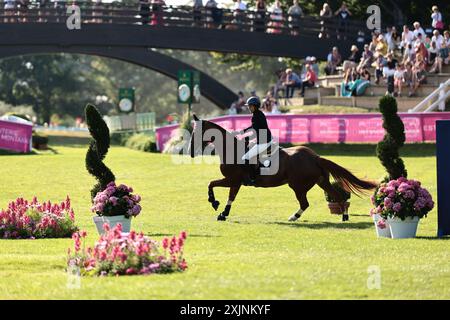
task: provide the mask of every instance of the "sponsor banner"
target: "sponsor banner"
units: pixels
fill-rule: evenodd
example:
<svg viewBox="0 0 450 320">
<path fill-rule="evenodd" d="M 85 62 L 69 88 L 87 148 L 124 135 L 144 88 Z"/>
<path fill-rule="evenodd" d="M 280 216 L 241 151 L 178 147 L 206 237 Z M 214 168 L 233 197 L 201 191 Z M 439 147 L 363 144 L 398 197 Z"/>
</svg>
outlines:
<svg viewBox="0 0 450 320">
<path fill-rule="evenodd" d="M 384 130 L 382 126 L 382 116 L 378 113 L 369 113 L 365 114 L 317 114 L 299 115 L 289 114 L 275 115 L 267 114 L 268 125 L 273 131 L 278 133 L 279 143 L 376 143 L 384 137 Z M 450 112 L 433 112 L 429 113 L 398 113 L 405 126 L 406 139 L 407 143 L 430 142 L 436 141 L 436 120 L 450 120 Z M 229 130 L 240 130 L 247 127 L 251 124 L 251 114 L 246 115 L 233 115 L 207 119 Z M 176 133 L 177 125 L 156 128 L 156 136 L 159 150 L 163 150 L 166 142 Z"/>
<path fill-rule="evenodd" d="M 31 151 L 32 125 L 25 124 L 12 122 L 8 121 L 0 120 L 0 149 L 4 149 L 19 152 L 26 153 Z"/>
</svg>

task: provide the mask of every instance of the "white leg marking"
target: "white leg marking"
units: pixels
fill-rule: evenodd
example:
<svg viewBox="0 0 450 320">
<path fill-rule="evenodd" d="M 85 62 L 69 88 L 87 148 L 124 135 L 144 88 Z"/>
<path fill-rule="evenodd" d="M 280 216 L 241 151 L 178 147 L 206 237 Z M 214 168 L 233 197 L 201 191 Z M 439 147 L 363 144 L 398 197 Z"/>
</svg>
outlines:
<svg viewBox="0 0 450 320">
<path fill-rule="evenodd" d="M 301 209 L 298 210 L 298 211 L 291 216 L 289 217 L 288 221 L 295 221 L 299 219 L 303 213 L 304 211 Z"/>
</svg>

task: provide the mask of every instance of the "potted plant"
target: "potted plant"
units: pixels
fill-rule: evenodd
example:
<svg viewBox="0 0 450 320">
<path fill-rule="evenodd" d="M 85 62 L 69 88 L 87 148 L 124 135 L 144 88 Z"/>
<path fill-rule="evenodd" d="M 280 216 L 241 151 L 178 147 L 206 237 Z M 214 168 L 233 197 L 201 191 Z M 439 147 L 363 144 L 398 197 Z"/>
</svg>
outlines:
<svg viewBox="0 0 450 320">
<path fill-rule="evenodd" d="M 344 189 L 341 182 L 336 181 L 331 184 L 332 188 L 335 190 L 335 194 L 325 192 L 325 197 L 331 214 L 343 214 L 342 220 L 345 221 L 349 220 L 348 213 L 348 209 L 351 203 L 347 201 L 351 198 L 351 193 Z"/>
<path fill-rule="evenodd" d="M 372 203 L 376 207 L 371 210 L 371 214 L 381 216 L 377 223 L 379 226 L 384 224 L 389 227 L 392 238 L 412 238 L 416 236 L 417 228 L 420 219 L 427 215 L 428 212 L 433 209 L 434 203 L 430 194 L 426 189 L 421 187 L 421 182 L 414 180 L 409 180 L 403 177 L 381 184 L 379 189 L 372 198 Z"/>
<path fill-rule="evenodd" d="M 137 216 L 141 211 L 141 207 L 139 204 L 142 198 L 138 195 L 132 195 L 133 189 L 123 184 L 116 186 L 115 182 L 110 182 L 105 190 L 98 192 L 94 199 L 91 211 L 97 214 L 93 219 L 99 233 L 100 234 L 104 233 L 103 225 L 106 223 L 112 228 L 121 223 L 123 232 L 130 232 L 131 226 L 131 217 Z"/>
<path fill-rule="evenodd" d="M 85 109 L 87 126 L 92 137 L 86 156 L 86 167 L 89 173 L 95 177 L 98 182 L 91 190 L 91 198 L 93 205 L 91 210 L 98 215 L 94 217 L 94 221 L 100 234 L 104 233 L 103 226 L 105 223 L 112 227 L 119 223 L 122 224 L 122 228 L 123 232 L 129 232 L 131 224 L 130 218 L 139 214 L 141 210 L 139 203 L 141 199 L 139 195 L 132 195 L 132 188 L 122 185 L 116 186 L 114 174 L 103 162 L 110 146 L 110 135 L 108 127 L 95 106 L 88 104 Z"/>
</svg>

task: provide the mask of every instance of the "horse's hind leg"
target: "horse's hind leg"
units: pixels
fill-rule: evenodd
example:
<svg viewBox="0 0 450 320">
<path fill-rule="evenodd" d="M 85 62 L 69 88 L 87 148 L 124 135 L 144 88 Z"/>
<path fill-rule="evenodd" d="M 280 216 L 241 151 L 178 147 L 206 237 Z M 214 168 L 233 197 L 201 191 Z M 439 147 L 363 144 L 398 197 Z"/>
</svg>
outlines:
<svg viewBox="0 0 450 320">
<path fill-rule="evenodd" d="M 232 203 L 235 199 L 238 192 L 239 192 L 240 186 L 239 184 L 238 186 L 230 187 L 228 201 L 223 212 L 217 217 L 217 220 L 221 221 L 225 221 L 230 212 Z"/>
<path fill-rule="evenodd" d="M 299 200 L 300 207 L 297 212 L 296 212 L 292 215 L 289 217 L 288 221 L 295 221 L 299 219 L 303 213 L 309 206 L 309 204 L 307 198 L 307 193 L 313 186 L 314 185 L 310 185 L 304 186 L 306 185 L 300 186 L 301 185 L 291 186 L 290 184 L 291 187 L 294 191 L 296 195 L 298 202 Z"/>
</svg>

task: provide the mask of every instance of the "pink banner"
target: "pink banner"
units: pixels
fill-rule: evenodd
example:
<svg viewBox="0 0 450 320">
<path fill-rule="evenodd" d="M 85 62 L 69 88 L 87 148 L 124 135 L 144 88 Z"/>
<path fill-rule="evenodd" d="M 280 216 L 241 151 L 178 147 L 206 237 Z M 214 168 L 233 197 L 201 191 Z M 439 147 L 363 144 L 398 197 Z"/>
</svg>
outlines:
<svg viewBox="0 0 450 320">
<path fill-rule="evenodd" d="M 351 143 L 376 143 L 382 139 L 384 135 L 381 113 L 368 113 L 366 114 L 317 114 L 297 115 L 291 114 L 267 115 L 268 124 L 274 135 L 278 137 L 280 143 L 338 143 L 342 142 Z M 450 112 L 434 112 L 432 113 L 398 113 L 405 125 L 406 141 L 410 143 L 424 142 L 428 141 L 432 142 L 436 140 L 435 125 L 436 120 L 450 120 Z M 251 122 L 251 115 L 234 115 L 215 118 L 208 120 L 220 125 L 229 130 L 239 130 L 249 126 Z M 159 150 L 163 150 L 166 143 L 175 132 L 179 125 L 156 128 L 156 136 Z"/>
<path fill-rule="evenodd" d="M 0 120 L 0 149 L 4 149 L 19 152 L 26 153 L 31 151 L 32 125 Z"/>
</svg>

